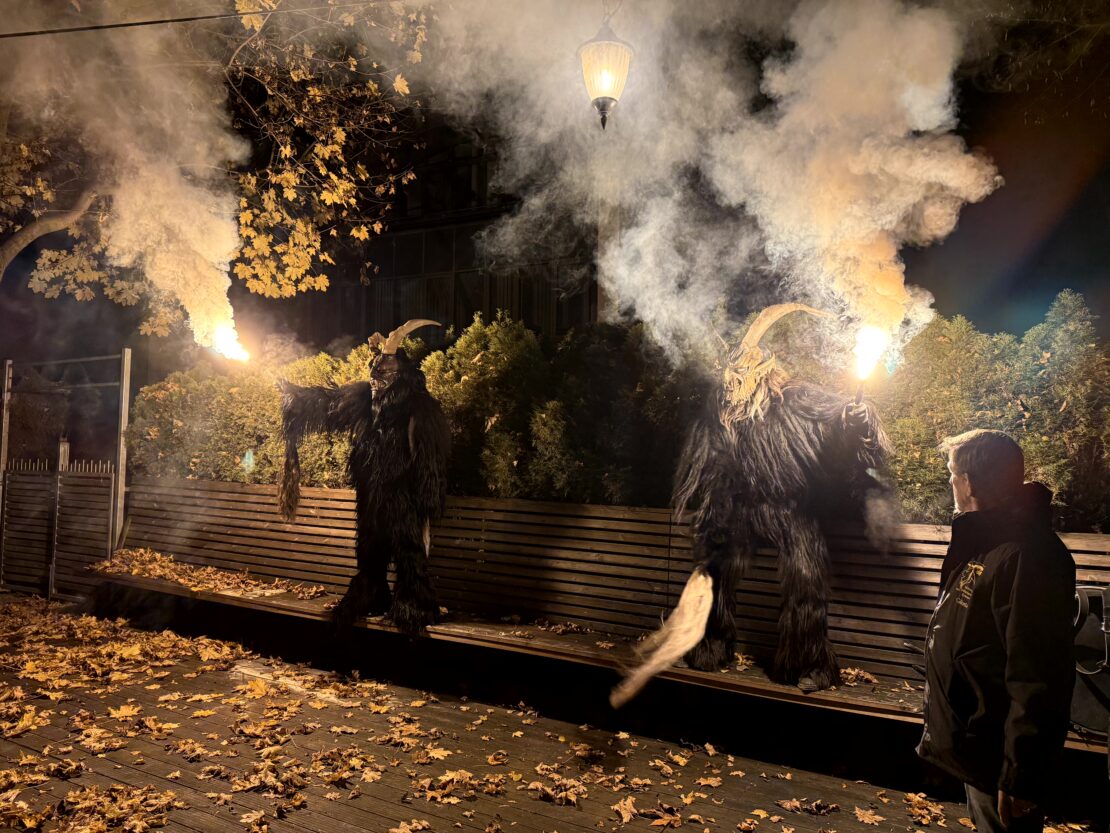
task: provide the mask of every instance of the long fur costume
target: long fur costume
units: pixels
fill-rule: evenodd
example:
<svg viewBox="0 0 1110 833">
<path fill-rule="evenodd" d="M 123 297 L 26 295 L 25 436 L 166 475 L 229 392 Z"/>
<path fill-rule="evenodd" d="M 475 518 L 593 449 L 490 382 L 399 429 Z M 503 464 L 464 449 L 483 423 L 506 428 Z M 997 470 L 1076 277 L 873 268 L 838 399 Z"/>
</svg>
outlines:
<svg viewBox="0 0 1110 833">
<path fill-rule="evenodd" d="M 677 606 L 660 630 L 650 636 L 638 649 L 644 661 L 613 690 L 610 700 L 617 707 L 635 695 L 652 677 L 683 657 L 697 670 L 720 670 L 734 659 L 736 628 L 734 613 L 735 582 L 747 569 L 758 541 L 767 541 L 777 549 L 782 590 L 778 647 L 769 676 L 780 682 L 822 689 L 839 683 L 839 663 L 827 635 L 828 546 L 821 529 L 821 520 L 866 517 L 868 501 L 889 498 L 889 488 L 873 474 L 881 468 L 890 446 L 871 404 L 855 405 L 817 386 L 787 379 L 771 358 L 764 360 L 748 355 L 747 365 L 753 372 L 730 383 L 729 374 L 707 412 L 693 425 L 679 462 L 674 499 L 676 512 L 690 512 L 696 565 Z M 737 383 L 746 387 L 739 401 L 734 394 Z"/>
<path fill-rule="evenodd" d="M 347 468 L 357 496 L 357 573 L 333 615 L 338 625 L 349 626 L 359 615 L 387 613 L 404 633 L 417 633 L 436 620 L 438 606 L 428 571 L 429 523 L 441 515 L 445 504 L 450 431 L 440 405 L 426 390 L 424 375 L 400 348 L 393 354 L 375 356 L 371 364 L 372 379 L 382 374 L 392 382 L 375 391 L 369 381 L 334 387 L 303 387 L 287 383 L 283 385 L 282 429 L 287 451 L 279 498 L 282 512 L 290 521 L 295 517 L 299 495 L 300 470 L 297 444 L 310 432 L 346 433 L 351 441 Z M 391 598 L 386 572 L 392 560 L 396 571 L 395 588 Z"/>
</svg>

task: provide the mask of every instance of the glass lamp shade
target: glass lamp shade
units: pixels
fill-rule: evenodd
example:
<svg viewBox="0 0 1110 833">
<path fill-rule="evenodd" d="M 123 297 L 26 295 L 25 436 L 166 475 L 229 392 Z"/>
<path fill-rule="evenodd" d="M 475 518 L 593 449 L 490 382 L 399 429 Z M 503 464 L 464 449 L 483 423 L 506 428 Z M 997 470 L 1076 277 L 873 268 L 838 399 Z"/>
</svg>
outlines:
<svg viewBox="0 0 1110 833">
<path fill-rule="evenodd" d="M 624 90 L 633 53 L 632 46 L 616 37 L 606 22 L 596 36 L 582 45 L 578 51 L 586 88 L 591 101 L 600 114 L 602 127 L 605 127 L 609 113 L 619 100 Z"/>
</svg>

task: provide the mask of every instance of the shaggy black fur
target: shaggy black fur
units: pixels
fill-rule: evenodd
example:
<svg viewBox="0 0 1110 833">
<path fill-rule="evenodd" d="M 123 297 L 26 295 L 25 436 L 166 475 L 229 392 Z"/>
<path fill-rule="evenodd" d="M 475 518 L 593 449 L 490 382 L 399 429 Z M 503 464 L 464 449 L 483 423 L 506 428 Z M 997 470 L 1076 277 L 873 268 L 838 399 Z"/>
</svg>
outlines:
<svg viewBox="0 0 1110 833">
<path fill-rule="evenodd" d="M 372 382 L 353 383 L 340 387 L 302 387 L 284 382 L 282 415 L 286 457 L 279 498 L 283 515 L 293 520 L 299 498 L 300 469 L 297 445 L 306 434 L 323 431 L 347 434 L 351 441 L 348 466 L 357 501 L 357 573 L 334 613 L 336 623 L 343 628 L 362 615 L 388 613 L 402 631 L 416 634 L 435 621 L 438 609 L 427 565 L 429 522 L 442 514 L 446 495 L 446 477 L 450 440 L 449 427 L 438 402 L 426 390 L 424 374 L 400 349 L 395 356 L 377 356 L 371 366 Z M 391 561 L 397 572 L 392 598 L 386 574 Z"/>
<path fill-rule="evenodd" d="M 708 671 L 723 668 L 733 659 L 736 628 L 734 614 L 735 582 L 748 566 L 757 541 L 764 540 L 777 547 L 783 600 L 779 623 L 779 641 L 771 672 L 772 679 L 792 685 L 805 681 L 821 689 L 839 683 L 838 661 L 827 634 L 828 547 L 820 526 L 822 519 L 861 517 L 867 501 L 890 494 L 888 489 L 873 473 L 881 467 L 889 446 L 876 414 L 869 404 L 855 406 L 814 385 L 789 381 L 770 405 L 764 417 L 737 421 L 731 434 L 722 426 L 720 405 L 716 403 L 692 429 L 680 459 L 674 501 L 678 512 L 690 511 L 695 541 L 694 558 L 713 578 L 714 602 L 704 639 L 686 658 L 691 666 Z"/>
</svg>

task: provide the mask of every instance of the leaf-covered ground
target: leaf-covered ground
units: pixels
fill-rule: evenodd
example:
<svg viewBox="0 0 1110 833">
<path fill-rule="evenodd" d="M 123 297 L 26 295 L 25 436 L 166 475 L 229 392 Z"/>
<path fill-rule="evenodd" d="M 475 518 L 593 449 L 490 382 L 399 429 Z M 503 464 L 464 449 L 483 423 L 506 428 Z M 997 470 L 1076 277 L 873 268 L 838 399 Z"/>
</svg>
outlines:
<svg viewBox="0 0 1110 833">
<path fill-rule="evenodd" d="M 523 704 L 508 707 L 460 700 L 357 678 L 345 678 L 249 654 L 234 643 L 133 630 L 124 623 L 73 615 L 40 600 L 0 594 L 0 828 L 96 833 L 153 829 L 207 831 L 442 833 L 458 829 L 497 833 L 509 831 L 643 831 L 681 827 L 698 831 L 757 831 L 761 833 L 819 833 L 967 826 L 964 807 L 802 771 L 788 771 L 703 745 L 679 745 L 545 719 Z"/>
</svg>

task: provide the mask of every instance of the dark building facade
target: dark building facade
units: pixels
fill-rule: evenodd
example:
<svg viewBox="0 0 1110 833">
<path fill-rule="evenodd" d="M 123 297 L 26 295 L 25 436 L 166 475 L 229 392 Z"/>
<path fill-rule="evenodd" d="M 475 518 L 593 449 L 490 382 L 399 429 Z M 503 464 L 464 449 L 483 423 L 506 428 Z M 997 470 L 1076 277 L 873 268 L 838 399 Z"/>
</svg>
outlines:
<svg viewBox="0 0 1110 833">
<path fill-rule="evenodd" d="M 284 308 L 273 310 L 294 329 L 298 339 L 321 347 L 344 337 L 363 338 L 375 331 L 386 332 L 409 318 L 431 318 L 461 331 L 480 312 L 487 321 L 501 310 L 546 337 L 557 337 L 576 326 L 596 319 L 596 292 L 592 248 L 587 245 L 559 257 L 529 259 L 524 252 L 519 261 L 493 265 L 483 261 L 479 239 L 484 230 L 518 204 L 514 198 L 492 192 L 489 185 L 496 155 L 481 145 L 430 114 L 414 143 L 412 166 L 416 176 L 398 200 L 384 233 L 367 243 L 366 258 L 373 266 L 360 271 L 335 269 L 329 290 L 279 302 Z M 434 345 L 442 342 L 443 334 L 421 333 Z"/>
</svg>

